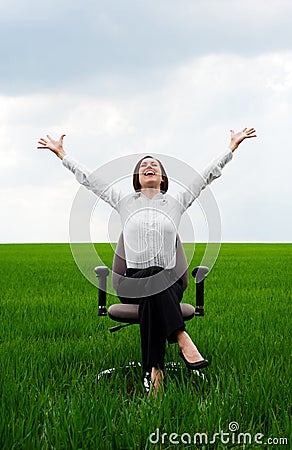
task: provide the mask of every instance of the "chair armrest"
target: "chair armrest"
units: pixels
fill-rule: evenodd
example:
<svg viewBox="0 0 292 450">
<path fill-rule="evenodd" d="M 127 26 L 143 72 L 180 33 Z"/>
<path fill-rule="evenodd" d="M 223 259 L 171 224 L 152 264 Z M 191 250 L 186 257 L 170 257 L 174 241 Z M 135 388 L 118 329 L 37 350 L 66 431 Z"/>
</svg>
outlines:
<svg viewBox="0 0 292 450">
<path fill-rule="evenodd" d="M 109 274 L 109 270 L 108 267 L 104 266 L 96 266 L 94 270 L 98 279 L 98 316 L 105 316 L 107 315 L 106 302 L 106 285 L 107 281 L 106 279 Z"/>
<path fill-rule="evenodd" d="M 196 283 L 199 283 L 204 280 L 209 271 L 209 268 L 206 266 L 198 266 L 194 268 L 192 272 L 192 276 L 196 279 Z"/>
<path fill-rule="evenodd" d="M 195 279 L 196 283 L 196 302 L 195 315 L 198 316 L 204 316 L 204 282 L 205 278 L 209 271 L 209 268 L 205 266 L 198 266 L 193 269 L 192 274 L 192 275 Z"/>
</svg>

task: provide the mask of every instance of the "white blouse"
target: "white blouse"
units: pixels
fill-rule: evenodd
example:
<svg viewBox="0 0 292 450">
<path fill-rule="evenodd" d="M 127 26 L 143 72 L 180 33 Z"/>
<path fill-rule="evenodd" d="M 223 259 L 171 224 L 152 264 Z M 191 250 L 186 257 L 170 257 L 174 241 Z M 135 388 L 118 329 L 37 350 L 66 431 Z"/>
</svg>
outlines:
<svg viewBox="0 0 292 450">
<path fill-rule="evenodd" d="M 75 174 L 77 181 L 93 192 L 117 210 L 120 215 L 122 223 L 127 268 L 143 269 L 154 265 L 169 269 L 175 267 L 176 257 L 176 238 L 181 217 L 186 210 L 200 194 L 203 189 L 215 179 L 221 176 L 223 167 L 232 159 L 233 153 L 229 150 L 214 160 L 204 171 L 200 177 L 199 173 L 188 187 L 174 197 L 168 194 L 159 193 L 150 199 L 140 192 L 135 192 L 125 195 L 101 179 L 96 172 L 92 172 L 72 158 L 67 155 L 63 160 L 63 165 Z"/>
</svg>

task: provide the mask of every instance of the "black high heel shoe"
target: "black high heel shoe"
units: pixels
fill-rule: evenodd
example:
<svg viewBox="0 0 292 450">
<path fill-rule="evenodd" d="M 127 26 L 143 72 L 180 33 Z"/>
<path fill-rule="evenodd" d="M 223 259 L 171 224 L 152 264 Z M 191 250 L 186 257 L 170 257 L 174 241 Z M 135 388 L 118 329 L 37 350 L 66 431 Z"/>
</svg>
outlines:
<svg viewBox="0 0 292 450">
<path fill-rule="evenodd" d="M 179 353 L 180 357 L 184 360 L 185 363 L 187 368 L 190 370 L 199 370 L 208 366 L 209 364 L 208 360 L 203 359 L 203 360 L 197 362 L 191 363 L 187 361 L 182 352 L 181 350 Z"/>
</svg>

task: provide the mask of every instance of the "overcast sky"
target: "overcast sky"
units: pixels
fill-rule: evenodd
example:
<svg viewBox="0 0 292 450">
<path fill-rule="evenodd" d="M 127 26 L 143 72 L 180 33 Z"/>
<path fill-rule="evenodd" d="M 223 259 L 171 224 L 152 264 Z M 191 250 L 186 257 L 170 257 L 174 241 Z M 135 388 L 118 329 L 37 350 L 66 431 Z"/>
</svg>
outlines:
<svg viewBox="0 0 292 450">
<path fill-rule="evenodd" d="M 38 0 L 11 0 L 0 4 L 0 131 L 1 203 L 0 242 L 68 242 L 70 213 L 79 186 L 74 177 L 55 156 L 46 151 L 36 149 L 38 139 L 48 133 L 56 137 L 65 132 L 64 147 L 69 154 L 93 169 L 127 155 L 156 153 L 177 159 L 199 170 L 227 148 L 230 128 L 237 130 L 252 126 L 256 128 L 258 137 L 244 142 L 234 154 L 233 160 L 225 167 L 221 178 L 213 182 L 210 188 L 219 208 L 222 224 L 222 240 L 226 242 L 291 242 L 291 221 L 292 37 L 292 2 L 288 0 L 150 0 L 146 1 L 132 0 L 53 0 L 45 3 Z M 98 202 L 94 210 L 91 227 L 93 241 L 107 241 L 110 208 Z M 193 205 L 188 214 L 194 223 L 196 240 L 205 240 L 206 232 L 198 205 Z M 169 176 L 175 180 L 177 174 L 172 166 Z"/>
</svg>

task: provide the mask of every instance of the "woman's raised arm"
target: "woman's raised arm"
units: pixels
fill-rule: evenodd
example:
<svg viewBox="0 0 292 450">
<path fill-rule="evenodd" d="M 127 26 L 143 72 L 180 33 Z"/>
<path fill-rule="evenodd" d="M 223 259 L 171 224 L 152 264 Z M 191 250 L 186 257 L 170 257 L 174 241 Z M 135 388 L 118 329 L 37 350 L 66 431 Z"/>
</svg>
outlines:
<svg viewBox="0 0 292 450">
<path fill-rule="evenodd" d="M 100 177 L 100 171 L 98 170 L 92 171 L 68 155 L 63 148 L 63 139 L 66 135 L 62 134 L 59 140 L 54 140 L 47 134 L 47 139 L 41 138 L 38 142 L 38 149 L 48 149 L 61 159 L 64 166 L 74 174 L 78 182 L 94 193 L 118 211 L 121 198 L 123 194 L 112 186 L 112 181 L 106 181 Z"/>
<path fill-rule="evenodd" d="M 244 128 L 243 130 L 238 132 L 234 132 L 234 130 L 230 130 L 231 135 L 230 137 L 229 150 L 226 150 L 222 155 L 215 159 L 212 163 L 207 166 L 201 175 L 198 173 L 197 175 L 186 189 L 178 195 L 178 200 L 182 206 L 182 210 L 185 211 L 193 202 L 200 195 L 201 191 L 215 179 L 221 176 L 222 170 L 227 163 L 232 159 L 233 153 L 244 139 L 256 137 L 256 132 L 254 128 Z"/>
</svg>

